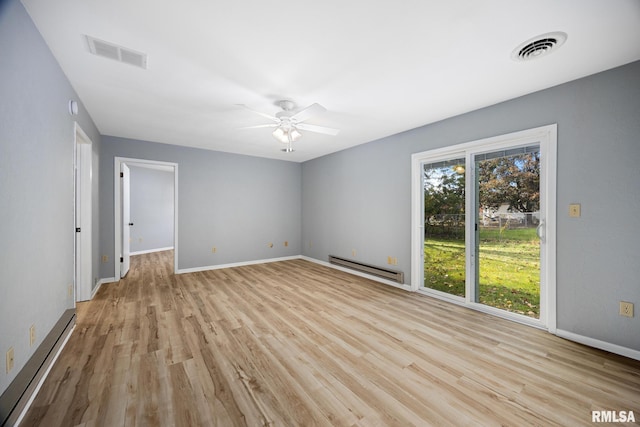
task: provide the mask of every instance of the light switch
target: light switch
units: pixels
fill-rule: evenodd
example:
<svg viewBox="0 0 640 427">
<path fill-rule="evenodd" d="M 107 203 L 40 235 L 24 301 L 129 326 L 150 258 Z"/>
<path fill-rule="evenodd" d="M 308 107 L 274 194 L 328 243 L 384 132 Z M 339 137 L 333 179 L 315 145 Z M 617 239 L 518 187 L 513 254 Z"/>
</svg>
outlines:
<svg viewBox="0 0 640 427">
<path fill-rule="evenodd" d="M 569 216 L 573 218 L 577 218 L 581 216 L 581 205 L 579 204 L 570 204 L 569 207 Z"/>
</svg>

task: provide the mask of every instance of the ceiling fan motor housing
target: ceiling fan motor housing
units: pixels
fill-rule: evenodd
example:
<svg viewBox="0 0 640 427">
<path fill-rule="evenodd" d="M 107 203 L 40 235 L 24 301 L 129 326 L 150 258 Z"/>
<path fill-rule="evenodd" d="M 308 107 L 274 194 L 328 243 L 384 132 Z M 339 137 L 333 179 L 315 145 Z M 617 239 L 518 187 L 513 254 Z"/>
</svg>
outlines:
<svg viewBox="0 0 640 427">
<path fill-rule="evenodd" d="M 285 112 L 293 110 L 295 108 L 295 104 L 293 101 L 289 100 L 281 100 L 276 102 L 276 105 L 283 109 Z"/>
</svg>

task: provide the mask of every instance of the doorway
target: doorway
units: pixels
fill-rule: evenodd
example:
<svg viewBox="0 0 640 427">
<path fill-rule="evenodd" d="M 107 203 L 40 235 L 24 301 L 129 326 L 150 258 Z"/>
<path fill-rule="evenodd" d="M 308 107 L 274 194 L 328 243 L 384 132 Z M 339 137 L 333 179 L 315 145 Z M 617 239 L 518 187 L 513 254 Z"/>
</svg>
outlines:
<svg viewBox="0 0 640 427">
<path fill-rule="evenodd" d="M 92 274 L 92 142 L 86 134 L 80 127 L 77 122 L 74 122 L 75 134 L 74 159 L 74 191 L 75 241 L 75 267 L 74 271 L 75 277 L 75 301 L 85 301 L 91 299 L 93 287 Z"/>
<path fill-rule="evenodd" d="M 135 227 L 135 223 L 130 216 L 130 197 L 135 197 L 135 194 L 131 194 L 129 168 L 131 166 L 164 170 L 172 173 L 173 177 L 173 237 L 174 259 L 174 272 L 178 270 L 178 164 L 174 163 L 131 158 L 115 157 L 114 162 L 114 211 L 115 225 L 114 230 L 115 252 L 114 256 L 115 264 L 115 278 L 123 278 L 127 273 L 130 265 L 131 247 L 131 227 Z"/>
<path fill-rule="evenodd" d="M 552 125 L 412 155 L 412 289 L 423 293 L 495 315 L 553 331 L 555 326 L 555 196 L 556 158 L 556 125 Z"/>
</svg>

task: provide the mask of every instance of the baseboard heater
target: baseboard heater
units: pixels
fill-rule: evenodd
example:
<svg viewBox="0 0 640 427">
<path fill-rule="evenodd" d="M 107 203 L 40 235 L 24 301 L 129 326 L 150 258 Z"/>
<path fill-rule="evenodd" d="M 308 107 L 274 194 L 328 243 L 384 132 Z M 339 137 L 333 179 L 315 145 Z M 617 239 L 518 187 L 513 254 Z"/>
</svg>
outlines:
<svg viewBox="0 0 640 427">
<path fill-rule="evenodd" d="M 329 256 L 329 262 L 336 265 L 361 272 L 373 275 L 403 284 L 404 282 L 404 272 L 383 268 L 354 261 L 330 255 Z"/>
<path fill-rule="evenodd" d="M 46 372 L 70 332 L 75 324 L 75 309 L 68 309 L 63 314 L 51 331 L 44 339 L 32 356 L 3 393 L 0 397 L 0 427 L 13 426 L 16 422 L 32 396 L 35 392 L 39 382 Z"/>
</svg>

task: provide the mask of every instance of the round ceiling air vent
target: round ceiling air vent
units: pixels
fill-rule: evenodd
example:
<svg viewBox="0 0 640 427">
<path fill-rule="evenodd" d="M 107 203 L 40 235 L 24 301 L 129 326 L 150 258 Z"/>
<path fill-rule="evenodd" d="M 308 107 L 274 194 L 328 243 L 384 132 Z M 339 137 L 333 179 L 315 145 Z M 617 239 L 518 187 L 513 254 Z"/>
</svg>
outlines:
<svg viewBox="0 0 640 427">
<path fill-rule="evenodd" d="M 553 32 L 544 34 L 528 40 L 519 45 L 512 53 L 511 58 L 517 61 L 523 61 L 535 59 L 547 54 L 555 50 L 565 42 L 567 38 L 567 34 L 563 32 Z"/>
</svg>

